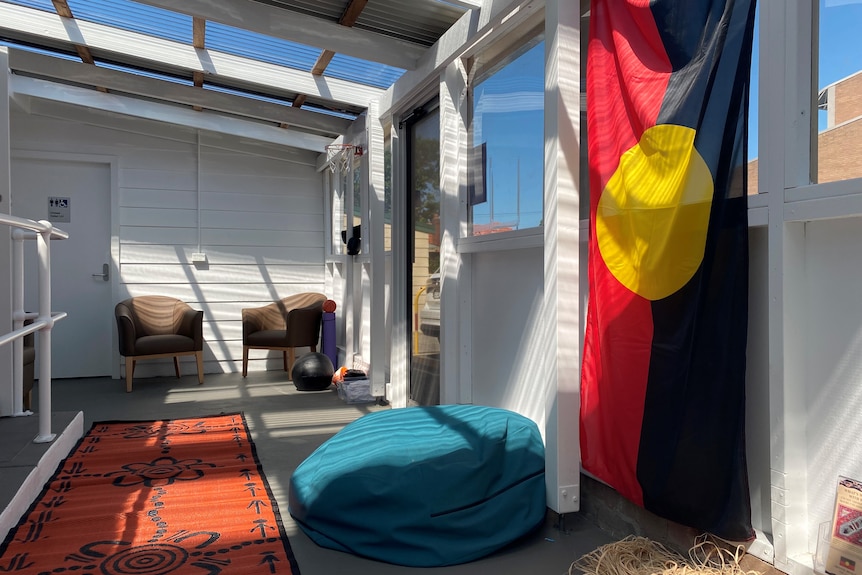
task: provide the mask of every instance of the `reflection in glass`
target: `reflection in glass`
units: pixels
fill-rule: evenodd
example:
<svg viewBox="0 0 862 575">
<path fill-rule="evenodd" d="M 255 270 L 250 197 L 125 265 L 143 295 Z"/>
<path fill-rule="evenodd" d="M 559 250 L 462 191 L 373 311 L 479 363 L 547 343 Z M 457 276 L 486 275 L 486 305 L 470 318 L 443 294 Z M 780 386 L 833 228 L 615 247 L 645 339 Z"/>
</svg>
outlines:
<svg viewBox="0 0 862 575">
<path fill-rule="evenodd" d="M 410 124 L 408 159 L 409 182 L 411 194 L 412 245 L 411 288 L 410 300 L 412 321 L 410 399 L 413 403 L 421 405 L 439 404 L 439 393 L 440 275 L 440 189 L 439 184 L 440 162 L 440 147 L 439 110 L 426 113 Z"/>
<path fill-rule="evenodd" d="M 543 213 L 544 135 L 544 43 L 541 36 L 536 36 L 513 52 L 500 56 L 490 53 L 477 56 L 474 63 L 476 78 L 471 88 L 472 96 L 471 155 L 470 162 L 471 182 L 468 201 L 470 205 L 469 233 L 474 236 L 542 226 Z"/>
</svg>

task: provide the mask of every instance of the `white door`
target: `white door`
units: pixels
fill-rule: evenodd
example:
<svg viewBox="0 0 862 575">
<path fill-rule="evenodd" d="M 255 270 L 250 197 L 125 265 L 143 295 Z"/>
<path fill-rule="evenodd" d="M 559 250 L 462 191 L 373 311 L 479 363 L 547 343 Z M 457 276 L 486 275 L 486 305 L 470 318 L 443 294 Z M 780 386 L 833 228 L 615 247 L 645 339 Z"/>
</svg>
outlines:
<svg viewBox="0 0 862 575">
<path fill-rule="evenodd" d="M 111 202 L 111 165 L 104 163 L 21 157 L 12 157 L 12 214 L 36 220 L 47 220 L 69 234 L 69 239 L 51 242 L 52 311 L 65 311 L 69 316 L 55 324 L 52 333 L 52 378 L 63 378 L 110 376 L 113 351 L 112 334 L 114 319 L 110 276 L 114 271 L 110 256 Z M 25 246 L 25 310 L 38 312 L 38 297 L 36 241 L 26 241 Z M 53 198 L 67 199 L 68 222 L 55 220 L 64 214 L 63 209 L 54 208 L 54 217 L 49 217 L 49 201 Z M 102 277 L 104 269 L 109 271 L 109 277 Z"/>
</svg>

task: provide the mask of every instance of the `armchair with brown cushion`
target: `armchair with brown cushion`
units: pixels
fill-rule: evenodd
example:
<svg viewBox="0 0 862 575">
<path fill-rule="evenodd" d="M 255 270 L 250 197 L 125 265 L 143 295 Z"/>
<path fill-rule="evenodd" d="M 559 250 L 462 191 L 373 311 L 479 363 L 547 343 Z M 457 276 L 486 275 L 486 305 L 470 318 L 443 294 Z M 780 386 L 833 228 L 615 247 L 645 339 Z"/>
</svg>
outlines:
<svg viewBox="0 0 862 575">
<path fill-rule="evenodd" d="M 196 359 L 199 383 L 204 384 L 203 365 L 203 343 L 202 326 L 203 312 L 192 308 L 184 302 L 171 297 L 161 296 L 139 296 L 122 301 L 116 305 L 115 312 L 118 328 L 120 354 L 126 358 L 126 391 L 131 392 L 135 364 L 137 360 L 173 357 L 176 375 L 180 378 L 179 355 L 194 355 Z"/>
<path fill-rule="evenodd" d="M 309 347 L 312 352 L 316 351 L 320 336 L 323 303 L 328 297 L 319 293 L 303 293 L 287 297 L 262 307 L 242 309 L 243 343 L 243 377 L 247 377 L 248 357 L 249 349 L 258 349 L 279 350 L 283 352 L 284 370 L 290 373 L 295 359 L 295 347 Z"/>
</svg>

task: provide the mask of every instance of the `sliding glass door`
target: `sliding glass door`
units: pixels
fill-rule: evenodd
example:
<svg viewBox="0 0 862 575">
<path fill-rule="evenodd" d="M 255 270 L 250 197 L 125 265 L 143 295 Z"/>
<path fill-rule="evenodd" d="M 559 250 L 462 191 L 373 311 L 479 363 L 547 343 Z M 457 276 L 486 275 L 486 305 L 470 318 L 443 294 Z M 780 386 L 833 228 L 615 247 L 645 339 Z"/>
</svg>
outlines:
<svg viewBox="0 0 862 575">
<path fill-rule="evenodd" d="M 440 217 L 440 127 L 439 110 L 429 105 L 418 109 L 406 120 L 407 142 L 408 219 L 410 226 L 408 233 L 408 279 L 411 331 L 409 356 L 411 360 L 409 398 L 412 405 L 434 405 L 439 403 L 440 371 Z"/>
</svg>

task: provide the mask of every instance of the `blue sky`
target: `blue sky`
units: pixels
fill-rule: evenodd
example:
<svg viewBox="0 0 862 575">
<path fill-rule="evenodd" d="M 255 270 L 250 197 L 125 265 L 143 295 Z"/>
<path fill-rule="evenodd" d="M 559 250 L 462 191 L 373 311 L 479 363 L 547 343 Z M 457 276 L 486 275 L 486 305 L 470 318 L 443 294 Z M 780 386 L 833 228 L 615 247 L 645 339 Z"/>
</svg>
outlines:
<svg viewBox="0 0 862 575">
<path fill-rule="evenodd" d="M 835 82 L 862 70 L 862 41 L 859 34 L 862 29 L 862 0 L 819 0 L 820 8 L 819 78 L 817 86 L 821 89 Z M 757 133 L 758 111 L 757 107 L 759 62 L 759 31 L 756 24 L 754 51 L 752 55 L 752 74 L 749 125 L 749 159 L 757 157 Z M 819 120 L 820 129 L 825 128 L 825 112 L 821 112 Z"/>
</svg>

